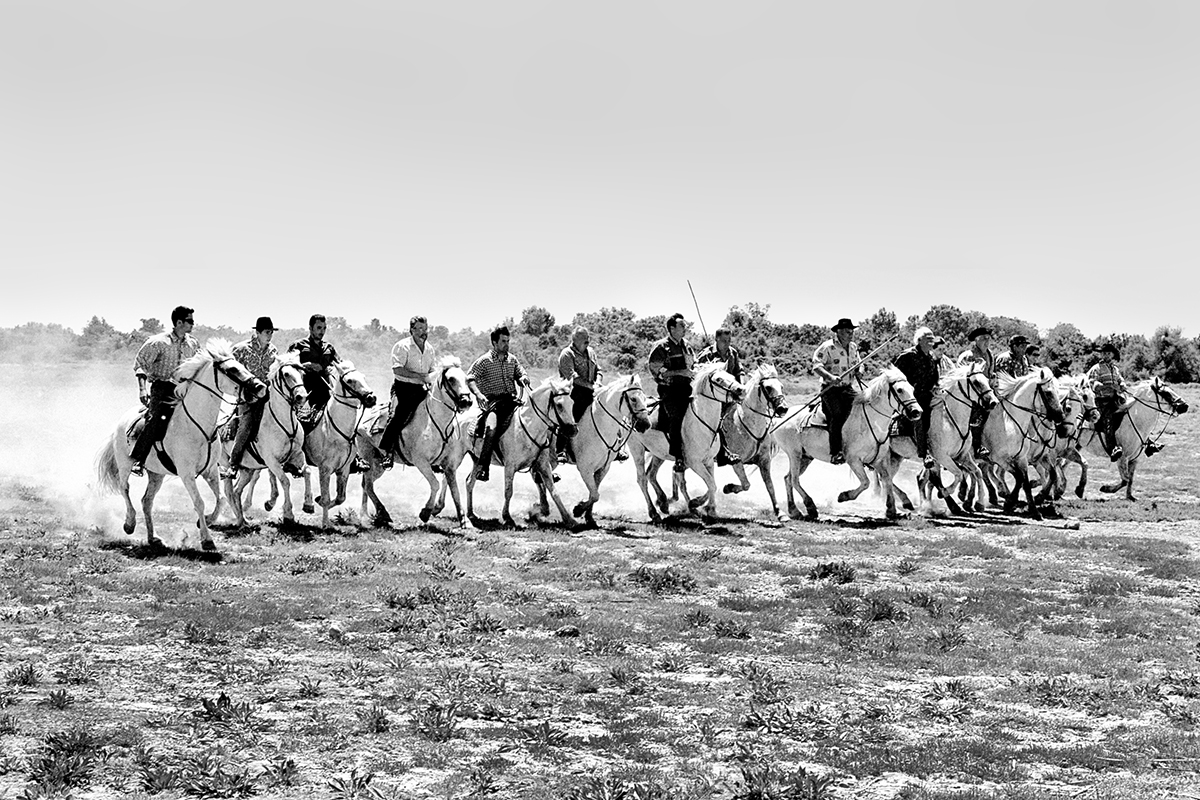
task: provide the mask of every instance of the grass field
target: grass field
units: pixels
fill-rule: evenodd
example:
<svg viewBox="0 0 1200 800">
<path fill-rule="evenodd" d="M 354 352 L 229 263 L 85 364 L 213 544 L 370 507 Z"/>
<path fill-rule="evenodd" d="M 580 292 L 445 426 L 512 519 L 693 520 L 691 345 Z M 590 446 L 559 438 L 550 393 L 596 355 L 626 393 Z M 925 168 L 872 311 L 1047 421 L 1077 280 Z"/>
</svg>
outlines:
<svg viewBox="0 0 1200 800">
<path fill-rule="evenodd" d="M 1200 524 L 1197 416 L 1174 422 L 1166 450 L 1139 469 L 1139 505 L 1095 493 L 1112 472 L 1096 460 L 1088 498 L 1061 503 L 1061 517 L 1036 525 L 994 514 L 972 523 L 924 515 L 884 525 L 880 500 L 867 496 L 850 510 L 824 502 L 822 522 L 775 524 L 765 512 L 765 492 L 719 501 L 726 518 L 708 527 L 688 518 L 651 528 L 629 471 L 613 474 L 597 509 L 602 529 L 576 533 L 536 521 L 516 532 L 492 525 L 463 536 L 442 519 L 434 530 L 404 528 L 418 502 L 394 483 L 396 528 L 358 525 L 356 486 L 334 531 L 264 520 L 251 532 L 217 529 L 220 561 L 191 552 L 149 552 L 110 530 L 119 499 L 88 500 L 52 482 L 5 478 L 0 495 L 0 797 L 203 797 L 661 799 L 906 798 L 910 800 L 1200 798 L 1200 563 L 1192 543 Z M 186 531 L 191 522 L 177 485 L 165 493 L 157 519 L 164 531 Z M 814 468 L 814 480 L 845 488 L 849 473 Z M 496 515 L 495 480 L 480 502 L 483 515 Z M 565 474 L 564 492 L 578 500 L 579 487 Z"/>
</svg>

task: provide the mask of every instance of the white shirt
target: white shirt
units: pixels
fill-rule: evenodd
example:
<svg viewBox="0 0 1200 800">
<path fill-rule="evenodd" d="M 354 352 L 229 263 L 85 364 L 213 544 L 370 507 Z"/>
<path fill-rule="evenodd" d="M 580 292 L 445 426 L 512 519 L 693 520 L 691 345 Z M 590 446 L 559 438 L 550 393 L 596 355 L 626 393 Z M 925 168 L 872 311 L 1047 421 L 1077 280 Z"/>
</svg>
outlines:
<svg viewBox="0 0 1200 800">
<path fill-rule="evenodd" d="M 411 371 L 425 375 L 432 371 L 436 362 L 436 351 L 434 346 L 427 341 L 423 353 L 410 335 L 397 342 L 391 350 L 392 364 L 393 368 L 403 367 Z M 406 376 L 394 378 L 398 381 L 413 384 L 422 385 L 424 380 Z"/>
</svg>

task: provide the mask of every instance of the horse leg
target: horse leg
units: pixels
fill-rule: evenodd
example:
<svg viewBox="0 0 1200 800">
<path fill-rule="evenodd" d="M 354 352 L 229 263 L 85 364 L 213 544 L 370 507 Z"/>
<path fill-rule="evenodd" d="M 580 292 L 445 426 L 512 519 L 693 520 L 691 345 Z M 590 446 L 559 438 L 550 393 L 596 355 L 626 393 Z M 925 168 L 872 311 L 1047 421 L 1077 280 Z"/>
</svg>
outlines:
<svg viewBox="0 0 1200 800">
<path fill-rule="evenodd" d="M 697 508 L 705 509 L 701 514 L 702 518 L 710 521 L 716 518 L 717 514 L 716 500 L 717 488 L 715 474 L 715 462 L 710 462 L 701 465 L 699 472 L 707 487 L 707 492 L 703 498 L 697 498 Z"/>
<path fill-rule="evenodd" d="M 329 508 L 333 505 L 329 494 L 331 473 L 323 467 L 319 469 L 319 475 L 320 495 L 317 500 L 322 509 L 321 514 L 322 517 L 321 526 L 324 530 L 329 528 Z"/>
<path fill-rule="evenodd" d="M 740 463 L 731 465 L 740 483 L 728 483 L 723 488 L 724 494 L 734 494 L 743 492 L 750 489 L 750 483 L 746 472 L 744 463 Z"/>
<path fill-rule="evenodd" d="M 769 497 L 771 505 L 772 513 L 776 520 L 782 522 L 788 519 L 786 513 L 781 513 L 778 504 L 772 475 L 770 469 L 770 457 L 765 455 L 761 455 L 754 463 L 759 469 L 759 473 Z"/>
<path fill-rule="evenodd" d="M 122 496 L 126 505 L 126 515 L 123 524 L 123 530 L 125 534 L 130 535 L 134 532 L 136 525 L 136 512 L 131 499 L 129 481 L 130 475 L 127 464 L 123 464 L 119 467 L 120 473 L 120 488 Z"/>
<path fill-rule="evenodd" d="M 652 523 L 657 523 L 661 522 L 661 517 L 652 500 L 649 491 L 647 470 L 645 460 L 647 453 L 640 445 L 631 441 L 631 456 L 634 463 L 636 480 L 647 505 L 648 515 Z"/>
<path fill-rule="evenodd" d="M 505 465 L 505 480 L 504 499 L 502 513 L 502 520 L 505 525 L 515 528 L 519 527 L 511 517 L 510 508 L 511 499 L 513 491 L 513 484 L 515 473 L 514 461 L 510 458 Z"/>
<path fill-rule="evenodd" d="M 1076 497 L 1083 498 L 1085 493 L 1088 477 L 1088 466 L 1086 460 L 1082 458 L 1082 453 L 1077 450 L 1070 450 L 1072 460 L 1079 464 L 1081 472 L 1079 481 L 1075 489 Z"/>
<path fill-rule="evenodd" d="M 349 463 L 342 470 L 335 473 L 336 477 L 336 486 L 337 490 L 336 497 L 333 503 L 334 507 L 345 503 L 349 474 Z"/>
<path fill-rule="evenodd" d="M 234 514 L 235 524 L 240 528 L 246 526 L 245 508 L 241 498 L 244 488 L 249 481 L 249 476 L 243 471 L 239 471 L 236 481 L 232 478 L 226 478 L 222 479 L 229 504 Z"/>
<path fill-rule="evenodd" d="M 304 494 L 304 499 L 302 505 L 302 511 L 309 514 L 314 513 L 315 509 L 314 500 L 312 490 L 311 472 L 306 466 L 303 470 Z M 272 491 L 275 491 L 273 486 Z"/>
<path fill-rule="evenodd" d="M 670 501 L 658 481 L 657 476 L 658 471 L 665 462 L 664 460 L 651 453 L 650 458 L 650 462 L 647 473 L 651 488 L 653 488 L 656 498 L 656 502 L 659 509 L 663 515 L 669 515 Z M 671 499 L 677 499 L 678 496 L 676 492 Z"/>
<path fill-rule="evenodd" d="M 429 495 L 426 503 L 419 513 L 419 517 L 422 523 L 428 523 L 431 518 L 436 515 L 435 506 L 440 484 L 440 480 L 427 461 L 420 461 L 415 466 L 426 480 L 429 487 Z"/>
<path fill-rule="evenodd" d="M 1133 493 L 1133 489 L 1134 475 L 1136 467 L 1136 461 L 1128 461 L 1123 472 L 1123 477 L 1126 487 L 1126 499 L 1130 502 L 1136 502 L 1137 500 Z"/>
<path fill-rule="evenodd" d="M 476 481 L 476 470 L 473 465 L 468 471 L 466 482 L 466 496 L 467 518 L 470 522 L 476 519 L 473 507 L 473 492 Z"/>
<path fill-rule="evenodd" d="M 275 460 L 268 463 L 266 468 L 270 476 L 278 482 L 278 491 L 276 497 L 282 495 L 283 500 L 282 513 L 282 518 L 285 523 L 295 523 L 294 507 L 291 500 L 290 489 L 290 477 L 284 472 L 282 462 Z"/>
<path fill-rule="evenodd" d="M 592 510 L 599 497 L 599 483 L 604 474 L 602 470 L 590 469 L 583 465 L 579 465 L 579 473 L 588 493 L 588 497 L 576 504 L 572 510 L 575 517 L 584 516 L 585 524 L 591 527 L 597 527 L 592 515 Z M 579 455 L 577 453 L 577 466 Z"/>
<path fill-rule="evenodd" d="M 940 469 L 929 470 L 929 485 L 937 490 L 938 495 L 946 504 L 948 509 L 952 515 L 961 516 L 963 511 L 954 498 L 953 486 L 959 479 L 960 473 L 957 466 L 952 463 L 948 468 L 954 480 L 948 488 L 943 483 Z M 932 499 L 932 493 L 930 493 L 930 499 Z"/>
<path fill-rule="evenodd" d="M 204 503 L 196 483 L 196 476 L 181 476 L 184 487 L 192 501 L 197 518 L 197 527 L 199 528 L 202 550 L 211 551 L 216 549 L 212 540 L 204 510 Z"/>
<path fill-rule="evenodd" d="M 246 489 L 243 494 L 243 509 L 244 513 L 248 513 L 252 506 L 252 497 L 262 473 L 256 470 L 250 473 Z M 273 479 L 268 481 L 269 491 L 269 497 L 264 503 L 264 510 L 270 512 L 278 501 L 279 493 L 276 483 Z"/>
<path fill-rule="evenodd" d="M 164 544 L 154 535 L 154 525 L 151 513 L 155 497 L 164 482 L 164 475 L 147 470 L 147 487 L 142 499 L 143 514 L 147 532 L 147 546 L 161 546 Z"/>
<path fill-rule="evenodd" d="M 548 492 L 560 514 L 563 524 L 572 529 L 578 526 L 576 520 L 567 508 L 556 490 L 553 480 L 553 468 L 550 452 L 544 451 L 535 462 L 535 468 L 539 470 L 542 477 L 540 489 L 543 495 Z M 548 507 L 543 512 L 543 516 L 548 516 Z"/>
<path fill-rule="evenodd" d="M 800 495 L 805 508 L 804 518 L 811 521 L 818 519 L 819 515 L 815 502 L 801 485 L 799 479 L 811 464 L 814 459 L 803 453 L 792 461 L 789 476 L 789 487 L 793 487 Z M 791 500 L 789 491 L 789 513 L 794 517 L 799 517 L 798 513 L 791 513 L 797 511 Z"/>
<path fill-rule="evenodd" d="M 894 485 L 889 465 L 881 459 L 876 466 L 876 473 L 885 497 L 885 515 L 888 520 L 900 519 L 902 515 L 896 509 L 896 496 L 903 493 Z M 907 505 L 911 509 L 911 502 Z"/>
<path fill-rule="evenodd" d="M 854 489 L 842 491 L 838 496 L 838 502 L 845 502 L 857 499 L 870 485 L 870 481 L 863 463 L 855 457 L 847 458 L 847 465 L 850 466 L 852 472 L 859 480 L 859 486 Z M 891 493 L 889 490 L 889 502 L 894 503 L 894 498 L 891 498 Z"/>
<path fill-rule="evenodd" d="M 206 518 L 206 524 L 209 526 L 215 524 L 220 514 L 224 499 L 224 497 L 221 491 L 219 473 L 218 468 L 214 467 L 201 476 L 214 496 L 214 507 L 212 511 Z"/>
<path fill-rule="evenodd" d="M 444 502 L 444 496 L 448 487 L 454 503 L 459 526 L 465 530 L 470 530 L 474 528 L 470 513 L 464 514 L 463 507 L 460 496 L 460 492 L 456 476 L 456 468 L 447 464 L 443 471 L 443 483 L 439 503 Z"/>
</svg>

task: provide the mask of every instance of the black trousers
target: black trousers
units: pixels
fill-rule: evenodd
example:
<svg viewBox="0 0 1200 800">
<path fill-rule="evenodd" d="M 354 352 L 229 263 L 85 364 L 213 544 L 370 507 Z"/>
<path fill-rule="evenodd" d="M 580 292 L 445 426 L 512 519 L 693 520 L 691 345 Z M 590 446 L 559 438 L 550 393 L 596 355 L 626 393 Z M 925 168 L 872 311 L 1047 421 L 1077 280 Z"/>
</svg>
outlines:
<svg viewBox="0 0 1200 800">
<path fill-rule="evenodd" d="M 829 427 L 829 442 L 831 455 L 839 453 L 843 450 L 842 428 L 849 416 L 856 393 L 853 387 L 841 385 L 835 385 L 827 388 L 821 393 L 821 406 Z"/>
<path fill-rule="evenodd" d="M 1111 452 L 1116 443 L 1115 435 L 1120 419 L 1119 409 L 1122 403 L 1122 399 L 1119 395 L 1110 397 L 1096 397 L 1096 404 L 1100 414 L 1100 418 L 1096 426 L 1102 437 L 1102 443 L 1106 451 Z"/>
<path fill-rule="evenodd" d="M 914 424 L 914 441 L 918 454 L 922 458 L 928 455 L 928 436 L 931 422 L 932 404 L 932 394 L 915 394 L 915 398 L 921 407 L 922 411 L 921 417 Z"/>
<path fill-rule="evenodd" d="M 661 384 L 657 387 L 660 401 L 660 414 L 659 429 L 664 429 L 663 420 L 665 416 L 665 431 L 668 439 L 670 455 L 676 459 L 682 459 L 682 424 L 692 396 L 691 382 L 680 381 L 676 383 Z"/>
<path fill-rule="evenodd" d="M 148 420 L 141 432 L 130 456 L 136 464 L 144 464 L 155 442 L 160 440 L 165 434 L 176 403 L 174 394 L 176 387 L 175 382 L 156 380 L 151 383 L 149 403 L 147 409 Z"/>
<path fill-rule="evenodd" d="M 424 401 L 428 394 L 428 390 L 423 385 L 399 381 L 394 381 L 390 392 L 396 401 L 395 410 L 384 432 L 381 442 L 380 447 L 385 453 L 389 453 L 396 448 L 403 429 L 411 420 L 420 404 Z"/>
<path fill-rule="evenodd" d="M 233 446 L 230 456 L 230 465 L 236 468 L 240 467 L 242 457 L 247 447 L 257 436 L 269 397 L 269 393 L 260 400 L 247 404 L 239 404 L 239 417 Z"/>
</svg>

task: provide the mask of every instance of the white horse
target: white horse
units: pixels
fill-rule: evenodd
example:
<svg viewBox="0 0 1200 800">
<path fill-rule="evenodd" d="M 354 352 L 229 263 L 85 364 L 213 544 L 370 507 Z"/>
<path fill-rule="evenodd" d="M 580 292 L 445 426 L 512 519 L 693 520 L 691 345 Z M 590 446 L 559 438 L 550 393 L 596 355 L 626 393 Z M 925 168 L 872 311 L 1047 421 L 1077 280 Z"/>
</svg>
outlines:
<svg viewBox="0 0 1200 800">
<path fill-rule="evenodd" d="M 514 412 L 512 419 L 504 431 L 497 439 L 493 459 L 503 463 L 505 480 L 502 520 L 507 526 L 518 527 L 511 516 L 510 511 L 514 474 L 528 468 L 541 483 L 540 491 L 548 491 L 566 525 L 574 527 L 576 523 L 558 495 L 553 482 L 554 453 L 551 443 L 555 431 L 571 436 L 575 429 L 569 382 L 556 378 L 549 378 L 529 394 L 525 403 Z M 473 415 L 460 422 L 471 437 L 471 454 L 476 461 L 480 455 L 482 439 L 473 435 L 479 415 Z M 476 481 L 476 471 L 472 468 L 466 480 L 468 518 L 474 519 L 473 492 Z M 541 513 L 548 516 L 549 508 L 543 492 L 541 503 Z"/>
<path fill-rule="evenodd" d="M 429 498 L 419 513 L 421 522 L 426 523 L 444 508 L 447 486 L 454 502 L 458 524 L 466 529 L 472 527 L 464 512 L 457 481 L 456 472 L 466 453 L 466 440 L 459 424 L 459 414 L 472 406 L 472 397 L 467 385 L 467 378 L 457 357 L 447 355 L 441 361 L 431 389 L 401 433 L 398 448 L 399 460 L 418 469 L 429 485 Z M 374 504 L 377 524 L 387 524 L 392 518 L 375 491 L 375 483 L 385 471 L 380 464 L 380 450 L 378 445 L 383 433 L 382 424 L 387 417 L 382 413 L 366 416 L 359 427 L 358 453 L 370 467 L 363 475 L 362 518 L 367 519 L 369 501 Z M 438 471 L 442 474 L 439 488 Z"/>
<path fill-rule="evenodd" d="M 1087 480 L 1087 467 L 1079 452 L 1080 440 L 1086 425 L 1094 424 L 1099 416 L 1094 391 L 1084 376 L 1065 376 L 1057 379 L 1062 397 L 1064 417 L 1067 432 L 1067 436 L 1058 436 L 1056 431 L 1050 449 L 1033 466 L 1042 478 L 1044 486 L 1037 499 L 1047 495 L 1056 500 L 1064 496 L 1066 485 L 1065 463 L 1072 462 L 1081 466 L 1081 477 L 1075 493 L 1081 497 Z"/>
<path fill-rule="evenodd" d="M 675 472 L 675 486 L 690 510 L 701 511 L 702 516 L 710 518 L 716 515 L 716 484 L 714 472 L 714 460 L 719 447 L 718 434 L 722 403 L 742 401 L 746 389 L 717 362 L 699 366 L 692 380 L 692 396 L 682 421 L 682 452 L 686 466 L 701 476 L 708 488 L 705 495 L 689 501 L 681 473 Z M 643 432 L 636 432 L 629 438 L 629 448 L 633 459 L 639 486 L 646 501 L 650 519 L 656 523 L 662 520 L 658 510 L 665 514 L 669 513 L 668 498 L 657 480 L 657 472 L 663 463 L 675 460 L 669 453 L 667 434 L 654 428 Z M 657 499 L 657 510 L 650 496 L 648 485 L 652 485 Z"/>
<path fill-rule="evenodd" d="M 1118 483 L 1101 486 L 1101 492 L 1114 493 L 1125 487 L 1127 500 L 1136 501 L 1133 491 L 1134 474 L 1141 455 L 1151 456 L 1164 446 L 1157 443 L 1172 418 L 1187 412 L 1189 405 L 1158 376 L 1134 385 L 1129 390 L 1130 399 L 1126 402 L 1116 436 L 1123 453 L 1117 464 L 1119 479 Z M 1083 446 L 1095 453 L 1107 458 L 1095 427 L 1085 427 L 1081 440 Z M 1082 496 L 1082 485 L 1078 492 Z"/>
<path fill-rule="evenodd" d="M 912 420 L 920 419 L 922 410 L 914 395 L 912 385 L 898 368 L 889 367 L 869 382 L 853 401 L 850 414 L 843 426 L 843 451 L 847 465 L 859 480 L 859 487 L 839 493 L 838 502 L 855 500 L 871 484 L 865 468 L 871 467 L 878 477 L 884 493 L 887 517 L 892 520 L 898 516 L 892 484 L 892 455 L 889 441 L 892 418 L 900 412 Z M 805 506 L 805 518 L 813 520 L 819 516 L 815 503 L 799 483 L 799 479 L 814 459 L 830 462 L 828 429 L 826 424 L 813 422 L 819 408 L 814 405 L 811 409 L 787 420 L 775 432 L 776 439 L 789 460 L 789 471 L 786 483 L 789 514 L 797 519 L 800 515 L 792 493 L 799 492 Z"/>
<path fill-rule="evenodd" d="M 1029 474 L 1030 464 L 1043 457 L 1054 444 L 1054 436 L 1067 436 L 1059 387 L 1049 367 L 1041 367 L 1029 374 L 1016 378 L 1002 374 L 997 377 L 1000 406 L 988 416 L 982 439 L 990 452 L 989 459 L 999 473 L 1010 472 L 1016 482 L 1007 495 L 1003 508 L 1006 514 L 1014 511 L 1020 493 L 1024 490 L 1031 518 L 1042 519 L 1034 499 Z M 1047 418 L 1052 425 L 1051 434 L 1047 435 L 1048 426 L 1042 424 Z"/>
<path fill-rule="evenodd" d="M 209 341 L 199 353 L 181 364 L 175 372 L 177 404 L 161 443 L 152 450 L 145 463 L 147 488 L 142 500 L 148 545 L 161 545 L 162 541 L 155 537 L 152 510 L 154 499 L 167 475 L 174 474 L 180 478 L 193 503 L 203 549 L 215 550 L 209 527 L 217 518 L 221 506 L 216 447 L 219 414 L 225 394 L 243 393 L 243 400 L 260 397 L 266 386 L 233 358 L 229 341 L 216 339 Z M 136 525 L 136 515 L 129 493 L 132 443 L 127 434 L 145 410 L 138 407 L 121 416 L 112 435 L 96 456 L 96 469 L 99 486 L 110 492 L 121 492 L 126 505 L 125 534 L 132 534 Z M 213 512 L 206 517 L 196 481 L 201 475 L 214 493 L 215 502 Z"/>
<path fill-rule="evenodd" d="M 290 492 L 290 480 L 284 470 L 285 465 L 303 454 L 304 432 L 295 411 L 308 400 L 298 353 L 291 352 L 275 363 L 268 373 L 267 383 L 269 390 L 268 400 L 256 438 L 247 447 L 241 461 L 243 468 L 239 470 L 235 487 L 233 479 L 225 479 L 224 484 L 227 497 L 234 511 L 238 526 L 246 525 L 245 513 L 248 509 L 247 487 L 252 487 L 260 470 L 266 469 L 272 477 L 272 495 L 266 503 L 267 510 L 273 508 L 281 489 L 284 503 L 282 517 L 285 522 L 295 522 Z M 233 442 L 226 442 L 220 453 L 221 466 L 228 465 Z M 239 424 L 250 424 L 244 418 Z"/>
<path fill-rule="evenodd" d="M 318 468 L 321 493 L 317 500 L 322 509 L 322 528 L 329 528 L 329 509 L 345 501 L 347 483 L 356 449 L 355 440 L 362 413 L 376 404 L 376 397 L 362 373 L 348 360 L 329 365 L 330 398 L 316 426 L 305 434 L 304 451 L 309 465 Z M 309 475 L 306 469 L 304 478 L 305 488 L 304 511 L 313 510 L 313 499 Z M 337 495 L 331 499 L 329 485 L 331 476 L 336 476 Z"/>
<path fill-rule="evenodd" d="M 772 433 L 776 418 L 784 416 L 788 410 L 782 386 L 775 366 L 763 364 L 752 372 L 746 384 L 746 397 L 721 424 L 728 450 L 740 458 L 740 462 L 732 465 L 740 483 L 725 484 L 724 493 L 734 494 L 749 490 L 750 483 L 746 473 L 746 465 L 756 466 L 769 496 L 773 515 L 782 522 L 788 519 L 786 513 L 781 513 L 777 501 L 770 466 L 779 447 Z"/>
<path fill-rule="evenodd" d="M 583 516 L 587 526 L 596 527 L 593 508 L 599 497 L 599 488 L 613 461 L 635 430 L 645 432 L 650 426 L 648 404 L 639 376 L 634 375 L 617 378 L 601 387 L 577 424 L 571 443 L 575 464 L 588 491 L 588 498 L 579 502 L 573 509 L 574 517 Z M 544 484 L 539 484 L 539 490 L 544 492 Z"/>
</svg>

